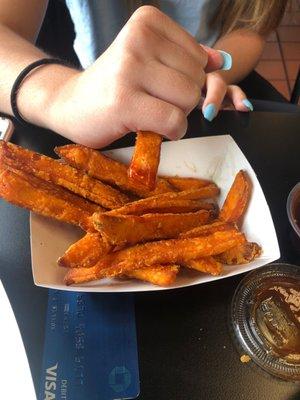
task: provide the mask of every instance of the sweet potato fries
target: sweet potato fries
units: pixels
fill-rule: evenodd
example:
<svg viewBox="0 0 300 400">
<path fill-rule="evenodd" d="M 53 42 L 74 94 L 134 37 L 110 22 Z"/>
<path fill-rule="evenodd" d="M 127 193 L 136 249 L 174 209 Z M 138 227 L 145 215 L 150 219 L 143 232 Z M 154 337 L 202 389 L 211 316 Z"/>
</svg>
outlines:
<svg viewBox="0 0 300 400">
<path fill-rule="evenodd" d="M 134 158 L 130 168 L 120 162 L 103 155 L 98 151 L 78 145 L 68 145 L 54 149 L 62 160 L 51 158 L 0 140 L 0 197 L 14 204 L 28 209 L 41 215 L 82 227 L 85 234 L 79 241 L 71 245 L 58 261 L 58 265 L 67 269 L 65 283 L 69 285 L 107 278 L 132 278 L 163 286 L 171 285 L 182 268 L 215 275 L 222 275 L 223 265 L 248 263 L 260 255 L 261 249 L 258 244 L 249 242 L 239 228 L 251 194 L 250 182 L 245 170 L 238 173 L 219 213 L 216 200 L 220 190 L 213 182 L 205 179 L 174 177 L 156 177 L 161 138 L 154 137 L 155 134 L 141 133 L 138 137 L 136 152 L 144 157 Z M 143 177 L 137 184 L 133 171 Z M 145 148 L 153 146 L 153 152 L 144 148 L 146 141 L 150 141 Z"/>
<path fill-rule="evenodd" d="M 149 190 L 153 190 L 155 187 L 157 173 L 160 157 L 160 152 L 162 139 L 161 135 L 151 132 L 138 132 L 136 138 L 136 142 L 134 152 L 131 163 L 129 167 L 128 172 L 129 177 L 132 181 L 140 184 L 144 186 Z"/>
</svg>

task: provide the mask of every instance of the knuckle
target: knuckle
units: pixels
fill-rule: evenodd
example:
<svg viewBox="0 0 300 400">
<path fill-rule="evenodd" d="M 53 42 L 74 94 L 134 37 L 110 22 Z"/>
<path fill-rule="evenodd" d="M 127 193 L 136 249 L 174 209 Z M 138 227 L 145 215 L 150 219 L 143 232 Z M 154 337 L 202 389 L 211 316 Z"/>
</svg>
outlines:
<svg viewBox="0 0 300 400">
<path fill-rule="evenodd" d="M 149 5 L 146 5 L 139 7 L 132 15 L 131 19 L 134 20 L 144 22 L 151 22 L 153 19 L 158 17 L 161 13 L 156 7 Z"/>
<path fill-rule="evenodd" d="M 201 88 L 196 82 L 195 84 L 194 82 L 193 87 L 191 90 L 191 98 L 192 104 L 197 105 L 201 97 Z"/>
<path fill-rule="evenodd" d="M 125 51 L 141 55 L 146 52 L 148 48 L 153 35 L 151 31 L 148 26 L 143 24 L 131 23 L 126 28 L 124 32 L 123 37 L 122 46 Z"/>
<path fill-rule="evenodd" d="M 152 38 L 152 33 L 150 29 L 146 26 L 148 25 L 139 25 L 135 27 L 135 36 L 134 40 L 135 48 L 138 48 L 144 51 L 145 51 L 145 47 L 146 49 L 149 44 L 151 36 Z"/>
<path fill-rule="evenodd" d="M 183 111 L 178 108 L 174 107 L 170 110 L 170 112 L 169 117 L 166 124 L 165 125 L 165 135 L 170 139 L 177 139 L 181 137 L 185 132 L 187 128 L 187 121 L 186 116 Z"/>
<path fill-rule="evenodd" d="M 188 94 L 186 98 L 186 112 L 190 112 L 199 102 L 201 97 L 201 88 L 196 82 L 192 81 L 190 81 L 188 86 L 187 91 Z"/>
<path fill-rule="evenodd" d="M 220 88 L 226 88 L 227 86 L 226 82 L 225 82 L 223 77 L 216 71 L 217 72 L 212 72 L 208 74 L 208 80 L 212 80 L 217 83 Z"/>
<path fill-rule="evenodd" d="M 201 90 L 205 84 L 207 75 L 205 73 L 203 70 L 199 70 L 201 71 L 198 74 L 198 82 L 200 89 Z"/>
<path fill-rule="evenodd" d="M 237 85 L 229 85 L 228 87 L 230 88 L 232 92 L 240 95 L 244 96 L 245 94 L 241 88 Z"/>
<path fill-rule="evenodd" d="M 126 49 L 130 49 L 130 48 L 134 43 L 134 39 L 138 32 L 139 28 L 140 27 L 136 24 L 132 23 L 127 23 L 125 27 L 123 29 L 121 33 L 121 39 L 122 37 L 121 43 Z"/>
</svg>

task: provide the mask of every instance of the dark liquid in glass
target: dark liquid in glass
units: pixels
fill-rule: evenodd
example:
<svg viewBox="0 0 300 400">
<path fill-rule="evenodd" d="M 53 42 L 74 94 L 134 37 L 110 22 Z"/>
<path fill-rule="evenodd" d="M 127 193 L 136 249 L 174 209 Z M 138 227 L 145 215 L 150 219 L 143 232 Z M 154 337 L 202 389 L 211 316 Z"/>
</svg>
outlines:
<svg viewBox="0 0 300 400">
<path fill-rule="evenodd" d="M 292 212 L 292 217 L 295 223 L 300 230 L 300 196 L 298 196 L 295 200 Z"/>
<path fill-rule="evenodd" d="M 255 297 L 252 317 L 261 334 L 263 339 L 267 344 L 273 353 L 291 363 L 299 363 L 300 359 L 300 288 L 299 281 L 289 278 L 283 278 L 280 282 L 270 279 L 266 282 L 264 286 L 260 288 Z"/>
</svg>

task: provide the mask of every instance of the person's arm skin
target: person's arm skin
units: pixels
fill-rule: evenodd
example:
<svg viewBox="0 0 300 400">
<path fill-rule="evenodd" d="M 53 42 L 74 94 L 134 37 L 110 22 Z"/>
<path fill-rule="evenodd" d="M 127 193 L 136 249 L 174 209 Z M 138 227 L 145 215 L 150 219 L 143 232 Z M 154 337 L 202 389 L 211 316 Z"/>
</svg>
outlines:
<svg viewBox="0 0 300 400">
<path fill-rule="evenodd" d="M 17 96 L 17 103 L 21 115 L 30 122 L 51 129 L 76 142 L 93 147 L 102 147 L 131 131 L 145 130 L 159 133 L 171 139 L 178 139 L 185 134 L 187 127 L 187 115 L 199 102 L 205 79 L 205 73 L 223 67 L 224 59 L 218 51 L 209 49 L 205 50 L 196 42 L 194 38 L 168 17 L 155 8 L 146 5 L 135 12 L 109 48 L 85 72 L 58 65 L 49 65 L 40 67 L 32 72 L 23 82 Z M 33 46 L 29 41 L 33 41 L 40 26 L 47 2 L 43 0 L 0 0 L 0 107 L 2 111 L 11 114 L 9 99 L 11 87 L 17 76 L 24 67 L 36 60 L 45 57 L 44 53 Z"/>
<path fill-rule="evenodd" d="M 47 56 L 44 52 L 40 50 L 33 45 L 38 35 L 48 4 L 48 0 L 0 0 L 0 106 L 0 110 L 7 114 L 12 115 L 10 100 L 10 93 L 14 82 L 19 73 L 27 66 L 33 62 Z M 25 80 L 21 87 L 20 94 L 17 95 L 17 102 L 19 110 L 27 116 L 28 121 L 38 124 L 45 127 L 50 127 L 47 122 L 47 118 L 49 118 L 49 110 L 52 100 L 61 86 L 60 82 L 74 75 L 74 71 L 70 68 L 66 68 L 56 65 L 49 65 L 43 72 L 43 68 L 37 70 Z M 35 80 L 30 78 L 34 76 Z"/>
<path fill-rule="evenodd" d="M 245 77 L 254 69 L 262 53 L 265 41 L 258 33 L 244 29 L 234 31 L 229 34 L 222 37 L 215 43 L 214 48 L 224 50 L 232 55 L 233 63 L 232 68 L 228 71 L 218 71 L 207 74 L 206 87 L 206 95 L 202 107 L 203 114 L 208 120 L 212 120 L 217 114 L 225 96 L 232 102 L 236 110 L 241 111 L 251 111 L 251 104 L 247 98 L 245 93 L 235 84 L 242 80 Z"/>
<path fill-rule="evenodd" d="M 45 56 L 43 52 L 39 50 L 32 45 L 36 39 L 47 7 L 48 0 L 31 0 L 27 1 L 15 0 L 0 0 L 0 93 L 0 110 L 11 115 L 11 110 L 9 101 L 11 88 L 18 74 L 29 64 Z"/>
</svg>

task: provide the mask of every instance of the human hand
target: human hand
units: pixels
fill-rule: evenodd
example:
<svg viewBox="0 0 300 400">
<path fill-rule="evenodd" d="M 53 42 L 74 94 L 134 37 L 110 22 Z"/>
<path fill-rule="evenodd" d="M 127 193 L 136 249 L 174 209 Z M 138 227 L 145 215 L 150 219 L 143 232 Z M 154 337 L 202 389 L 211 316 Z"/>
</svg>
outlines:
<svg viewBox="0 0 300 400">
<path fill-rule="evenodd" d="M 61 86 L 54 99 L 51 108 L 51 129 L 78 143 L 97 148 L 105 146 L 129 132 L 142 130 L 157 132 L 171 139 L 179 139 L 185 134 L 187 127 L 187 116 L 199 102 L 206 72 L 222 68 L 226 59 L 219 51 L 200 46 L 194 38 L 168 17 L 154 7 L 144 6 L 135 12 L 106 52 L 97 59 L 95 63 L 82 72 L 76 72 Z"/>
<path fill-rule="evenodd" d="M 202 111 L 205 119 L 212 121 L 216 116 L 220 108 L 228 108 L 228 102 L 235 110 L 245 112 L 253 111 L 253 106 L 249 100 L 247 99 L 246 95 L 239 86 L 235 85 L 228 85 L 222 75 L 216 71 L 207 74 L 206 79 L 206 93 L 203 100 L 202 105 Z"/>
</svg>

